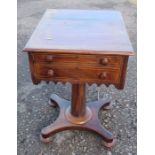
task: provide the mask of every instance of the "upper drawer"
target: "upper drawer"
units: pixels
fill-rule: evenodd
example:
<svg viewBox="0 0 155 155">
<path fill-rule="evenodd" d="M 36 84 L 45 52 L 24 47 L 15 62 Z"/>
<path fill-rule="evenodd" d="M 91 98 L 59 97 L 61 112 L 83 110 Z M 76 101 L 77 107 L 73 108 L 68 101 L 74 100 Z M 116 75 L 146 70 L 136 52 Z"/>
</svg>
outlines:
<svg viewBox="0 0 155 155">
<path fill-rule="evenodd" d="M 61 63 L 70 63 L 75 64 L 73 63 L 78 63 L 82 65 L 96 67 L 107 67 L 120 68 L 121 64 L 123 60 L 122 56 L 112 56 L 104 55 L 106 56 L 94 55 L 77 55 L 63 54 L 59 55 L 41 54 L 33 54 L 33 57 L 34 61 L 41 63 L 48 63 L 58 65 Z"/>
</svg>

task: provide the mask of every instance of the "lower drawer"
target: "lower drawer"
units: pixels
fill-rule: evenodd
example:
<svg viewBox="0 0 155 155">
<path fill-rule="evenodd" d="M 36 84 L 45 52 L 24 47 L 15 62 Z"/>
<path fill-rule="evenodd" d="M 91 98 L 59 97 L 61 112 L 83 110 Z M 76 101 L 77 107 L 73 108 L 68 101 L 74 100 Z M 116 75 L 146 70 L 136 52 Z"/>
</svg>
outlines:
<svg viewBox="0 0 155 155">
<path fill-rule="evenodd" d="M 114 69 L 98 69 L 94 68 L 90 69 L 82 68 L 66 67 L 62 68 L 58 67 L 52 67 L 44 65 L 39 64 L 37 65 L 36 63 L 35 68 L 35 76 L 42 79 L 53 80 L 57 80 L 62 81 L 60 80 L 69 81 L 76 81 L 78 80 L 82 82 L 86 82 L 91 81 L 91 80 L 95 82 L 96 81 L 100 81 L 106 83 L 104 82 L 111 83 L 116 83 L 119 81 L 120 77 L 120 70 L 118 69 L 112 70 Z"/>
</svg>

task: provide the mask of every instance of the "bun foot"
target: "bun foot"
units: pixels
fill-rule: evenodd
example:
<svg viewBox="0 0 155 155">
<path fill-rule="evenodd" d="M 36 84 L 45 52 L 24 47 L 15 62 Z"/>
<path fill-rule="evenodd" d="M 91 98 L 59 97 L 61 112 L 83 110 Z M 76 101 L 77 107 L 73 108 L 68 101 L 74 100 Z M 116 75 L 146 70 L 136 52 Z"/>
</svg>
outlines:
<svg viewBox="0 0 155 155">
<path fill-rule="evenodd" d="M 48 104 L 50 104 L 48 105 L 54 108 L 58 107 L 56 106 L 58 105 L 54 102 L 50 100 L 49 100 Z"/>
<path fill-rule="evenodd" d="M 51 137 L 45 138 L 40 134 L 40 138 L 41 142 L 45 143 L 46 144 L 51 143 L 52 142 Z"/>
<path fill-rule="evenodd" d="M 58 96 L 54 94 L 53 93 L 50 97 L 48 104 L 52 107 L 54 108 L 58 107 L 58 103 L 57 102 Z"/>
<path fill-rule="evenodd" d="M 103 143 L 104 147 L 108 148 L 112 148 L 116 143 L 116 139 L 112 139 L 114 140 L 111 142 L 107 142 L 103 141 Z"/>
<path fill-rule="evenodd" d="M 111 101 L 108 105 L 103 108 L 103 110 L 111 110 L 113 107 Z"/>
</svg>

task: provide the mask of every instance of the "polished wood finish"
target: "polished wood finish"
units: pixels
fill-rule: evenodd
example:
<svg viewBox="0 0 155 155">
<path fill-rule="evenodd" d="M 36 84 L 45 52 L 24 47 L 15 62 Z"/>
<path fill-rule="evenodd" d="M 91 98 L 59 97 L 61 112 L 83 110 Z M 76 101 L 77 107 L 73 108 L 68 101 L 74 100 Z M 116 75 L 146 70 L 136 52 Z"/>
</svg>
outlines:
<svg viewBox="0 0 155 155">
<path fill-rule="evenodd" d="M 31 63 L 30 62 L 31 73 L 33 80 L 34 84 L 38 84 L 38 82 L 43 80 L 48 81 L 60 82 L 64 83 L 69 81 L 70 82 L 74 84 L 83 82 L 84 83 L 92 84 L 95 83 L 99 85 L 103 83 L 107 85 L 114 84 L 118 89 L 122 89 L 124 85 L 125 74 L 124 77 L 122 77 L 125 72 L 122 71 L 126 69 L 126 67 L 124 67 L 127 62 L 127 56 L 104 55 L 100 56 L 93 54 L 95 55 L 88 55 L 68 54 L 62 54 L 56 55 L 48 53 L 43 54 L 35 52 L 28 52 L 29 56 Z M 50 55 L 51 56 L 51 60 L 49 60 Z"/>
<path fill-rule="evenodd" d="M 66 119 L 66 112 L 71 103 L 67 100 L 65 100 L 54 94 L 52 96 L 51 94 L 50 100 L 52 100 L 60 109 L 60 113 L 56 121 L 50 125 L 42 129 L 41 134 L 41 140 L 46 143 L 52 142 L 51 141 L 49 137 L 61 131 L 73 129 L 76 130 L 85 130 L 93 132 L 97 134 L 103 138 L 105 142 L 104 141 L 104 145 L 107 147 L 111 147 L 114 144 L 115 140 L 115 139 L 114 135 L 102 126 L 101 126 L 100 122 L 98 118 L 98 113 L 100 109 L 103 109 L 110 104 L 111 99 L 107 97 L 99 100 L 100 101 L 96 101 L 88 103 L 87 104 L 87 108 L 88 106 L 90 110 L 91 108 L 92 115 L 91 119 L 88 121 L 82 124 L 71 123 L 71 122 Z M 79 88 L 82 86 L 77 87 Z M 76 87 L 78 86 L 74 86 Z M 75 93 L 74 91 L 73 93 Z"/>
<path fill-rule="evenodd" d="M 100 109 L 106 110 L 111 109 L 110 98 L 105 98 L 90 103 L 86 103 L 85 94 L 85 87 L 86 83 L 90 84 L 96 83 L 97 85 L 104 84 L 108 86 L 112 84 L 119 89 L 124 89 L 127 66 L 129 56 L 133 54 L 133 50 L 126 31 L 121 14 L 117 11 L 100 10 L 96 11 L 82 10 L 47 10 L 38 26 L 31 37 L 24 49 L 28 53 L 31 75 L 33 83 L 38 84 L 42 81 L 50 82 L 51 81 L 64 83 L 68 82 L 72 83 L 72 100 L 71 102 L 61 98 L 56 95 L 51 95 L 49 103 L 53 107 L 60 107 L 60 113 L 58 119 L 52 124 L 42 129 L 40 138 L 44 142 L 50 142 L 50 136 L 60 131 L 74 129 L 91 131 L 101 136 L 104 141 L 104 146 L 111 147 L 115 144 L 115 136 L 101 125 L 97 115 Z"/>
<path fill-rule="evenodd" d="M 63 54 L 61 53 L 88 54 L 106 54 L 133 55 L 133 50 L 127 34 L 121 14 L 119 11 L 111 10 L 66 10 L 47 10 L 44 15 L 42 19 L 32 35 L 26 46 L 24 50 L 29 52 L 33 51 L 34 52 L 51 52 L 54 54 L 58 53 Z"/>
<path fill-rule="evenodd" d="M 74 84 L 72 87 L 72 92 L 75 92 L 73 93 L 72 94 L 72 99 L 71 110 L 71 114 L 76 117 L 79 117 L 85 115 L 86 110 L 85 107 L 85 84 Z"/>
</svg>

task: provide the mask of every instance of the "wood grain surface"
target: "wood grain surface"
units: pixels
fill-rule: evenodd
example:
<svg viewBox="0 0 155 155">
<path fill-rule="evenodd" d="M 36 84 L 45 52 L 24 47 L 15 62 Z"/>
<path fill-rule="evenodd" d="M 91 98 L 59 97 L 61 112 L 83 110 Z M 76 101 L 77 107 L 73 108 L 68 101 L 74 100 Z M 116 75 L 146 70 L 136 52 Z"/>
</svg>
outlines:
<svg viewBox="0 0 155 155">
<path fill-rule="evenodd" d="M 127 34 L 121 13 L 117 11 L 107 10 L 97 10 L 93 11 L 87 10 L 47 10 L 43 16 L 42 20 L 40 22 L 31 37 L 24 49 L 24 51 L 30 52 L 31 51 L 36 51 L 58 53 L 70 53 L 95 54 L 93 53 L 100 54 L 114 54 L 129 55 L 133 55 L 133 49 Z"/>
</svg>

